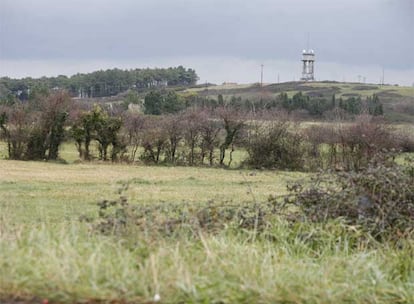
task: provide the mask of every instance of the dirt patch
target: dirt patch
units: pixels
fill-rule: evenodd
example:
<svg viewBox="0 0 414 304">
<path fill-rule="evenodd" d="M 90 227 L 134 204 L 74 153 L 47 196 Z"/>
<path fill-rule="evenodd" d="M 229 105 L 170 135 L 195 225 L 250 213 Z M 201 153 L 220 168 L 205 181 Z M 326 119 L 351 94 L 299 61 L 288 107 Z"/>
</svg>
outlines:
<svg viewBox="0 0 414 304">
<path fill-rule="evenodd" d="M 395 92 L 397 91 L 393 90 L 386 90 L 388 91 L 384 91 L 377 94 L 379 97 L 390 98 L 399 98 L 403 97 L 403 96 Z"/>
<path fill-rule="evenodd" d="M 358 85 L 360 86 L 355 86 L 351 89 L 359 91 L 364 90 L 378 90 L 379 88 L 378 86 L 374 86 L 362 85 Z"/>
<path fill-rule="evenodd" d="M 344 97 L 357 97 L 361 95 L 354 93 L 353 93 L 345 93 L 341 95 Z"/>
<path fill-rule="evenodd" d="M 331 97 L 332 95 L 340 93 L 340 89 L 336 87 L 328 87 L 326 88 L 311 88 L 313 89 L 307 92 L 306 91 L 306 95 L 310 97 Z"/>
<path fill-rule="evenodd" d="M 36 298 L 30 298 L 12 297 L 7 297 L 5 298 L 0 298 L 0 303 L 3 304 L 47 304 L 49 303 L 48 300 L 44 299 Z"/>
<path fill-rule="evenodd" d="M 49 299 L 31 298 L 0 298 L 0 303 L 3 304 L 60 304 L 63 302 L 48 300 Z M 83 300 L 79 302 L 72 302 L 72 304 L 131 304 L 136 303 L 151 304 L 156 302 L 150 301 L 143 301 L 135 302 L 137 301 L 130 302 L 121 299 L 119 300 L 109 300 L 95 299 L 91 299 L 89 300 Z"/>
</svg>

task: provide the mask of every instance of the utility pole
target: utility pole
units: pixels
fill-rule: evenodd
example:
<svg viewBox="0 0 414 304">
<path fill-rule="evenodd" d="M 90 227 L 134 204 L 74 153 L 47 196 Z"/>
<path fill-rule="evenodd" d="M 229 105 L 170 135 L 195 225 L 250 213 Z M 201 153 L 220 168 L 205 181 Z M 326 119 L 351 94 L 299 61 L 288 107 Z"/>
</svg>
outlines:
<svg viewBox="0 0 414 304">
<path fill-rule="evenodd" d="M 262 63 L 261 66 L 261 79 L 260 86 L 263 87 L 263 69 L 264 65 Z"/>
<path fill-rule="evenodd" d="M 280 81 L 280 76 L 278 72 L 277 77 L 277 82 L 279 85 Z"/>
</svg>

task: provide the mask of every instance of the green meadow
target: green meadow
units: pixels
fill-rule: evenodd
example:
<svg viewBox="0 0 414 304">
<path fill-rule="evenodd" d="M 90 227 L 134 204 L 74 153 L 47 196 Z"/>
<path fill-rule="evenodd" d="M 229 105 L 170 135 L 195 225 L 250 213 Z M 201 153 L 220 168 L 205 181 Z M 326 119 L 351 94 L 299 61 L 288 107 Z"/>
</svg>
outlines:
<svg viewBox="0 0 414 304">
<path fill-rule="evenodd" d="M 288 182 L 309 179 L 309 174 L 294 172 L 258 170 L 131 165 L 93 162 L 85 163 L 76 162 L 76 153 L 73 145 L 67 143 L 61 153 L 66 163 L 31 162 L 0 160 L 0 300 L 4 303 L 40 303 L 46 299 L 50 303 L 376 303 L 414 303 L 414 241 L 406 240 L 397 245 L 372 242 L 358 242 L 358 229 L 346 226 L 339 220 L 320 224 L 302 223 L 293 225 L 276 216 L 260 231 L 238 228 L 233 223 L 214 230 L 201 227 L 178 230 L 170 235 L 156 232 L 158 222 L 148 223 L 149 230 L 131 229 L 123 233 L 105 234 L 98 232 L 90 222 L 79 220 L 86 215 L 92 222 L 98 218 L 97 202 L 119 198 L 118 190 L 125 184 L 130 185 L 122 194 L 131 206 L 167 206 L 172 203 L 176 206 L 201 206 L 215 203 L 232 206 L 265 202 L 270 195 L 285 195 Z"/>
</svg>

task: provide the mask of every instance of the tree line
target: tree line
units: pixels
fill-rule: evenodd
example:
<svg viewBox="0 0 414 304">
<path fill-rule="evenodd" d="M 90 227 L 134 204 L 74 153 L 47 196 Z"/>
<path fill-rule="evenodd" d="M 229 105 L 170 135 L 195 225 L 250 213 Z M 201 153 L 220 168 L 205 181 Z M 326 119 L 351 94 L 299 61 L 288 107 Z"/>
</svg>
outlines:
<svg viewBox="0 0 414 304">
<path fill-rule="evenodd" d="M 121 112 L 111 110 L 107 107 L 75 102 L 67 92 L 59 92 L 48 95 L 40 95 L 25 102 L 18 101 L 10 105 L 0 105 L 0 122 L 1 138 L 6 142 L 8 158 L 18 160 L 57 160 L 59 156 L 59 148 L 64 140 L 72 140 L 76 146 L 80 159 L 87 160 L 99 159 L 105 161 L 133 161 L 139 160 L 156 164 L 161 163 L 186 164 L 193 165 L 207 163 L 211 165 L 218 163 L 223 166 L 226 152 L 234 142 L 238 132 L 244 124 L 244 115 L 229 108 L 209 109 L 190 108 L 174 114 L 164 115 L 145 115 L 140 113 L 127 111 Z M 220 149 L 220 158 L 216 159 L 216 148 Z M 141 150 L 138 158 L 137 150 Z"/>
<path fill-rule="evenodd" d="M 215 108 L 227 106 L 240 110 L 253 112 L 269 110 L 282 110 L 303 118 L 309 117 L 321 119 L 329 119 L 339 115 L 345 119 L 350 119 L 356 115 L 367 114 L 374 116 L 381 116 L 384 114 L 383 105 L 378 96 L 374 94 L 363 99 L 361 97 L 337 98 L 333 95 L 331 99 L 320 97 L 310 97 L 299 92 L 290 97 L 285 93 L 280 93 L 276 98 L 263 98 L 256 100 L 243 99 L 240 97 L 232 96 L 225 100 L 221 94 L 214 98 L 208 98 L 196 95 L 190 95 L 184 96 L 172 91 L 151 91 L 145 95 L 144 105 L 146 114 L 158 115 L 162 114 L 178 112 L 189 106 L 193 106 Z"/>
<path fill-rule="evenodd" d="M 360 97 L 337 98 L 334 94 L 330 99 L 325 97 L 312 97 L 299 92 L 290 97 L 286 93 L 282 92 L 277 96 L 272 98 L 244 99 L 240 97 L 232 96 L 229 101 L 223 101 L 223 96 L 219 95 L 217 99 L 210 102 L 212 104 L 219 105 L 225 103 L 229 104 L 235 107 L 246 109 L 251 111 L 277 109 L 285 110 L 289 113 L 295 113 L 299 116 L 305 117 L 324 118 L 341 115 L 345 118 L 350 118 L 355 115 L 366 114 L 376 116 L 380 116 L 384 114 L 383 105 L 379 99 L 378 95 L 367 96 L 364 100 Z"/>
<path fill-rule="evenodd" d="M 6 101 L 15 99 L 24 100 L 28 100 L 34 92 L 41 90 L 67 90 L 72 97 L 78 97 L 87 98 L 113 96 L 132 88 L 137 90 L 142 89 L 176 86 L 187 86 L 196 84 L 198 77 L 195 70 L 178 65 L 178 67 L 146 69 L 134 69 L 128 70 L 114 69 L 102 70 L 84 74 L 79 73 L 69 77 L 62 75 L 55 77 L 32 78 L 28 77 L 21 79 L 13 79 L 6 77 L 0 78 L 0 100 Z"/>
<path fill-rule="evenodd" d="M 87 161 L 91 160 L 137 162 L 156 164 L 226 166 L 232 166 L 234 151 L 241 150 L 248 153 L 243 165 L 254 168 L 273 168 L 295 170 L 313 170 L 317 168 L 340 168 L 348 170 L 360 168 L 379 151 L 392 148 L 413 151 L 414 145 L 409 136 L 399 136 L 378 118 L 368 114 L 358 117 L 352 122 L 343 123 L 339 115 L 336 120 L 336 124 L 314 126 L 307 128 L 300 128 L 289 111 L 283 109 L 257 110 L 255 112 L 227 104 L 214 106 L 193 106 L 157 115 L 150 115 L 132 111 L 123 111 L 103 105 L 93 105 L 73 100 L 68 93 L 63 91 L 49 94 L 39 94 L 25 102 L 20 101 L 10 105 L 1 105 L 0 110 L 0 136 L 7 144 L 7 155 L 8 159 L 31 160 L 58 160 L 62 142 L 71 141 L 76 146 L 80 159 Z"/>
</svg>

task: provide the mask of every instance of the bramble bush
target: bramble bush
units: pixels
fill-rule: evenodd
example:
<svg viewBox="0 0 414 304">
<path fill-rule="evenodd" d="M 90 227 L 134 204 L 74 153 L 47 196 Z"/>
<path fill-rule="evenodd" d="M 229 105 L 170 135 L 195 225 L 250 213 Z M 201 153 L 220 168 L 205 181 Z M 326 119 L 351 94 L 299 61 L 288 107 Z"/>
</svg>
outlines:
<svg viewBox="0 0 414 304">
<path fill-rule="evenodd" d="M 295 216 L 288 217 L 293 221 L 325 222 L 332 219 L 343 218 L 346 224 L 356 226 L 376 239 L 381 241 L 388 240 L 396 240 L 414 235 L 414 159 L 406 159 L 404 165 L 397 165 L 389 154 L 379 154 L 365 167 L 358 171 L 320 173 L 312 179 L 309 185 L 298 183 L 293 184 L 288 187 L 292 195 L 287 197 L 282 205 L 280 205 L 281 210 L 292 210 L 292 206 L 296 207 Z"/>
<path fill-rule="evenodd" d="M 303 136 L 300 132 L 294 131 L 295 127 L 292 123 L 283 119 L 281 120 L 259 121 L 253 122 L 247 139 L 245 145 L 247 151 L 249 156 L 245 163 L 250 167 L 261 168 L 299 170 L 305 170 L 307 163 L 307 157 L 309 148 Z"/>
<path fill-rule="evenodd" d="M 249 231 L 258 235 L 264 233 L 274 220 L 277 210 L 272 202 L 239 203 L 210 201 L 205 203 L 165 202 L 147 204 L 143 203 L 137 204 L 131 204 L 128 200 L 126 194 L 130 186 L 130 182 L 124 182 L 118 191 L 119 197 L 115 199 L 105 199 L 97 203 L 98 208 L 96 217 L 82 215 L 78 220 L 88 223 L 92 233 L 108 235 L 117 235 L 127 237 L 136 234 L 143 234 L 149 237 L 167 237 L 185 235 L 196 237 L 200 232 L 215 234 L 227 229 L 235 229 L 239 231 Z"/>
</svg>

